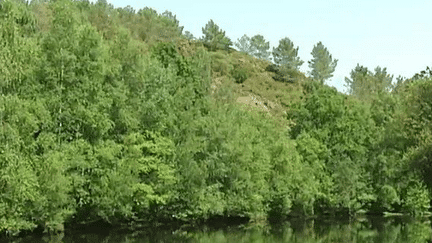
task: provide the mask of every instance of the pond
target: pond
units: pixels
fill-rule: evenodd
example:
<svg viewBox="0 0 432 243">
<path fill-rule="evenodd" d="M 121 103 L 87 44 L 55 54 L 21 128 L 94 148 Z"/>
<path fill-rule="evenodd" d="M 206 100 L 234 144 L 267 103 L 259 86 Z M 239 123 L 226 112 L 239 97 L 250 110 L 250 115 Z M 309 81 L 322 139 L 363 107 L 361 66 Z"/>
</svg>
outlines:
<svg viewBox="0 0 432 243">
<path fill-rule="evenodd" d="M 191 228 L 185 226 L 180 229 L 167 229 L 157 228 L 137 230 L 130 232 L 112 229 L 108 230 L 95 229 L 91 230 L 67 232 L 56 235 L 35 235 L 0 241 L 1 242 L 32 242 L 36 243 L 49 242 L 110 243 L 153 242 L 210 242 L 218 243 L 233 242 L 237 243 L 244 242 L 305 242 L 309 243 L 340 242 L 354 242 L 358 243 L 367 242 L 393 243 L 398 242 L 410 243 L 432 242 L 432 229 L 430 219 L 426 218 L 390 217 L 369 217 L 352 220 L 310 219 L 295 219 L 277 223 L 241 224 L 229 224 L 222 223 Z"/>
</svg>

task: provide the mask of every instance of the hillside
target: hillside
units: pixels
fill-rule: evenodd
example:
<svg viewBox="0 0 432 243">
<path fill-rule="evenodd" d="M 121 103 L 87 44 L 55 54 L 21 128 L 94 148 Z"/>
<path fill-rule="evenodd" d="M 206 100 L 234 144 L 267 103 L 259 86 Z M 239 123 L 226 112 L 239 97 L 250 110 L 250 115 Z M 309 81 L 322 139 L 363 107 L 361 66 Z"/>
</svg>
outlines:
<svg viewBox="0 0 432 243">
<path fill-rule="evenodd" d="M 210 52 L 212 63 L 211 61 L 212 79 L 212 92 L 221 89 L 232 92 L 230 99 L 241 104 L 245 104 L 248 109 L 253 108 L 259 111 L 268 113 L 275 118 L 277 122 L 287 125 L 286 112 L 290 105 L 300 101 L 303 94 L 303 83 L 309 80 L 303 73 L 299 72 L 294 82 L 286 82 L 276 81 L 273 77 L 275 73 L 267 69 L 273 63 L 259 59 L 233 49 L 229 51 L 221 50 Z M 178 50 L 180 54 L 186 56 L 195 49 L 197 45 L 201 47 L 200 42 L 182 39 L 177 42 Z M 245 70 L 248 78 L 239 84 L 234 77 L 237 70 Z"/>
</svg>

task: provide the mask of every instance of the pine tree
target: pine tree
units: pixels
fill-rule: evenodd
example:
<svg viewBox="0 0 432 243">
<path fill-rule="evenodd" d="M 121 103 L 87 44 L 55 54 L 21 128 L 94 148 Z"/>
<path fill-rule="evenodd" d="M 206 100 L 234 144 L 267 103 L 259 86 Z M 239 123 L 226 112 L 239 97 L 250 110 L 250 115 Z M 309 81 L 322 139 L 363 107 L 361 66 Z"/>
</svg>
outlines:
<svg viewBox="0 0 432 243">
<path fill-rule="evenodd" d="M 295 70 L 299 70 L 299 68 L 304 62 L 298 56 L 298 51 L 299 47 L 295 48 L 293 42 L 287 37 L 285 38 L 284 38 L 279 41 L 279 45 L 277 48 L 273 48 L 273 56 L 275 63 L 280 65 L 285 68 Z"/>
<path fill-rule="evenodd" d="M 337 65 L 337 59 L 333 60 L 332 56 L 324 45 L 320 42 L 318 42 L 314 47 L 311 53 L 313 57 L 313 59 L 312 60 L 308 62 L 309 66 L 312 70 L 310 73 L 313 78 L 318 81 L 322 83 L 326 80 L 332 77 L 333 77 L 333 72 L 334 72 Z"/>
<path fill-rule="evenodd" d="M 393 78 L 393 75 L 388 74 L 386 68 L 382 68 L 378 66 L 375 69 L 375 73 L 373 77 L 374 79 L 374 87 L 372 91 L 374 93 L 385 92 L 389 92 L 392 90 L 393 86 L 392 82 Z"/>
<path fill-rule="evenodd" d="M 270 54 L 269 50 L 270 46 L 268 40 L 267 43 L 262 35 L 256 35 L 251 38 L 244 34 L 235 44 L 239 51 L 263 60 L 270 60 Z"/>
<path fill-rule="evenodd" d="M 239 51 L 245 53 L 249 55 L 254 55 L 252 54 L 256 51 L 255 49 L 252 45 L 251 42 L 251 38 L 244 34 L 243 36 L 236 41 L 235 45 Z"/>
<path fill-rule="evenodd" d="M 166 10 L 165 12 L 161 14 L 161 17 L 165 18 L 170 21 L 175 25 L 178 30 L 179 34 L 182 34 L 183 32 L 184 26 L 180 26 L 179 24 L 179 20 L 177 20 L 176 15 L 172 15 L 174 14 L 170 11 Z"/>
<path fill-rule="evenodd" d="M 267 43 L 262 35 L 256 35 L 251 38 L 251 45 L 252 47 L 255 51 L 253 55 L 254 56 L 259 59 L 266 60 L 270 60 L 270 52 L 268 51 L 270 47 L 268 40 Z"/>
<path fill-rule="evenodd" d="M 213 20 L 211 20 L 206 24 L 205 28 L 201 28 L 204 35 L 201 39 L 204 43 L 211 51 L 216 51 L 214 50 L 221 49 L 228 50 L 231 45 L 232 47 L 232 42 L 229 38 L 225 36 L 225 31 L 221 30 L 217 24 L 215 24 Z"/>
<path fill-rule="evenodd" d="M 350 75 L 351 79 L 345 77 L 345 86 L 348 90 L 348 94 L 356 96 L 363 96 L 363 90 L 367 90 L 368 89 L 367 84 L 367 80 L 371 73 L 368 69 L 367 67 L 361 66 L 358 63 L 357 66 L 350 73 Z"/>
</svg>

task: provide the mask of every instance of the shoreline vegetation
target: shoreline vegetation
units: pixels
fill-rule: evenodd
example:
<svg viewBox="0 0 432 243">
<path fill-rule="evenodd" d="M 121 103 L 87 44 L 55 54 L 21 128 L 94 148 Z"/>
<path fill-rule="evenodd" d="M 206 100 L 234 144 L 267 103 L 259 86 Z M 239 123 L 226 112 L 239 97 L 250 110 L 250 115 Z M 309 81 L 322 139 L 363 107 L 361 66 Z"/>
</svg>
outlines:
<svg viewBox="0 0 432 243">
<path fill-rule="evenodd" d="M 186 224 L 224 218 L 246 219 L 255 222 L 296 217 L 354 215 L 358 212 L 385 215 L 430 215 L 432 179 L 432 74 L 428 68 L 411 78 L 398 77 L 396 83 L 384 68 L 377 67 L 373 72 L 358 64 L 347 81 L 350 94 L 343 94 L 325 84 L 336 68 L 337 62 L 321 42 L 314 47 L 310 76 L 298 71 L 303 62 L 297 56 L 298 50 L 289 38 L 283 38 L 272 53 L 263 36 L 243 37 L 234 43 L 240 51 L 232 48 L 233 43 L 212 19 L 203 29 L 203 38 L 197 39 L 182 27 L 171 12 L 158 13 L 152 9 L 115 8 L 105 1 L 33 1 L 5 0 L 0 2 L 0 236 L 13 236 L 34 231 L 53 232 L 97 222 L 109 225 L 134 225 L 162 222 L 180 222 Z"/>
</svg>

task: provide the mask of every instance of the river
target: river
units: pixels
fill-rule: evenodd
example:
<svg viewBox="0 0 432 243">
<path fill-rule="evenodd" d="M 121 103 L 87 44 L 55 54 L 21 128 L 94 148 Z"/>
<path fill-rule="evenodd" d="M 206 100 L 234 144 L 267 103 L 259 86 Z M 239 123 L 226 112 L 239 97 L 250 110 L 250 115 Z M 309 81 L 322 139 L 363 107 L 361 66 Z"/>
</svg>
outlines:
<svg viewBox="0 0 432 243">
<path fill-rule="evenodd" d="M 299 242 L 316 243 L 353 242 L 360 243 L 367 242 L 394 243 L 399 242 L 412 243 L 432 242 L 432 226 L 429 218 L 391 217 L 365 217 L 352 220 L 312 219 L 294 219 L 282 222 L 268 223 L 231 224 L 221 223 L 196 227 L 190 227 L 184 226 L 179 229 L 156 228 L 136 230 L 130 232 L 113 229 L 95 229 L 83 231 L 69 231 L 56 235 L 30 235 L 25 237 L 0 240 L 2 242 L 28 243 L 62 242 L 69 243 L 75 242 L 84 243 L 120 243 L 143 242 L 206 242 L 219 243 L 232 242 L 236 243 L 247 242 L 254 242 L 258 243 L 265 242 Z"/>
</svg>

